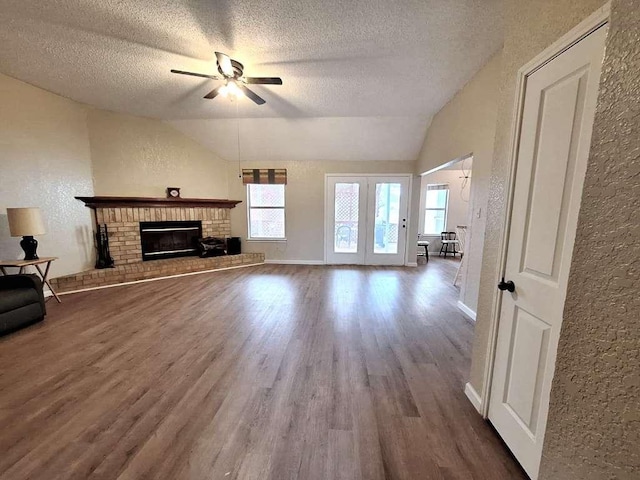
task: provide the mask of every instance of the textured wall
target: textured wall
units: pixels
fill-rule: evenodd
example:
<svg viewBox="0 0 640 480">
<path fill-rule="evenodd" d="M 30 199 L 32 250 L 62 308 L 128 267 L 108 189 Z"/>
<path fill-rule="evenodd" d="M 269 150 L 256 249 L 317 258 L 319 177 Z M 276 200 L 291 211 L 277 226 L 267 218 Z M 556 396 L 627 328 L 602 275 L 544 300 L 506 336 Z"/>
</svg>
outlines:
<svg viewBox="0 0 640 480">
<path fill-rule="evenodd" d="M 593 145 L 586 176 L 554 382 L 540 478 L 568 480 L 638 478 L 639 410 L 638 314 L 639 310 L 638 241 L 639 178 L 638 79 L 639 31 L 638 2 L 633 0 L 614 0 L 598 106 L 593 133 Z M 505 210 L 505 189 L 508 176 L 509 140 L 511 134 L 516 74 L 519 68 L 604 4 L 601 0 L 561 0 L 532 2 L 520 0 L 506 2 L 502 77 L 479 302 L 470 381 L 479 393 L 484 388 L 482 375 L 488 347 L 488 329 L 498 272 L 498 253 L 496 249 L 501 237 Z M 612 249 L 612 238 L 619 245 Z"/>
<path fill-rule="evenodd" d="M 91 165 L 89 144 L 86 123 L 86 109 L 80 104 L 0 74 L 0 257 L 8 259 L 23 258 L 24 254 L 18 244 L 20 239 L 10 237 L 6 214 L 6 207 L 36 206 L 41 208 L 48 233 L 38 237 L 40 256 L 56 256 L 60 259 L 52 264 L 52 276 L 76 272 L 92 266 L 93 258 L 92 232 L 90 210 L 81 202 L 74 199 L 74 195 L 92 195 Z"/>
<path fill-rule="evenodd" d="M 594 479 L 640 479 L 640 307 L 640 119 L 640 5 L 635 0 L 614 0 L 591 149 L 586 176 L 557 360 L 542 465 L 541 479 L 585 480 Z M 611 249 L 613 238 L 617 248 Z"/>
<path fill-rule="evenodd" d="M 487 170 L 490 170 L 495 132 L 501 63 L 501 53 L 497 52 L 472 78 L 432 119 L 416 164 L 416 173 L 420 174 L 470 153 L 475 153 L 474 161 L 487 165 Z"/>
<path fill-rule="evenodd" d="M 286 242 L 265 242 L 261 241 L 247 242 L 247 213 L 246 202 L 231 210 L 232 235 L 243 237 L 243 252 L 264 252 L 267 260 L 301 260 L 324 261 L 324 221 L 325 173 L 412 173 L 415 168 L 414 162 L 391 161 L 387 162 L 363 162 L 359 161 L 347 162 L 300 161 L 302 162 L 243 162 L 242 168 L 286 168 L 288 172 L 288 184 L 286 188 Z M 230 162 L 228 172 L 229 176 L 230 198 L 246 201 L 246 188 L 238 177 L 238 164 Z M 412 252 L 415 259 L 415 245 Z"/>
<path fill-rule="evenodd" d="M 94 187 L 96 195 L 138 196 L 161 197 L 166 196 L 166 186 L 181 187 L 181 195 L 185 197 L 198 198 L 228 198 L 228 191 L 226 173 L 226 163 L 209 150 L 169 125 L 158 120 L 132 116 L 95 109 L 89 111 L 88 121 L 94 178 Z"/>
<path fill-rule="evenodd" d="M 0 191 L 0 258 L 19 258 L 23 254 L 16 239 L 10 237 L 6 217 L 6 207 L 37 206 L 42 207 L 48 234 L 38 237 L 41 256 L 56 256 L 60 258 L 52 266 L 52 277 L 83 271 L 93 266 L 93 242 L 90 210 L 72 197 L 79 195 L 100 195 L 165 196 L 166 186 L 181 186 L 183 196 L 218 198 L 228 198 L 227 164 L 209 150 L 163 122 L 95 109 L 53 94 L 6 76 L 0 75 Z"/>
<path fill-rule="evenodd" d="M 434 117 L 429 127 L 417 164 L 417 173 L 422 173 L 470 153 L 474 154 L 473 173 L 470 201 L 472 210 L 469 223 L 471 227 L 466 250 L 466 265 L 461 285 L 460 300 L 475 312 L 477 306 L 482 262 L 482 254 L 491 169 L 496 123 L 501 65 L 501 53 L 498 53 L 480 70 L 474 76 Z"/>
<path fill-rule="evenodd" d="M 505 192 L 509 175 L 509 144 L 511 135 L 517 70 L 604 4 L 603 0 L 540 0 L 533 2 L 529 0 L 511 0 L 504 2 L 505 37 L 502 58 L 502 72 L 500 76 L 500 89 L 493 159 L 487 208 L 487 215 L 479 290 L 477 317 L 470 375 L 470 382 L 477 392 L 482 394 L 485 361 L 489 346 L 489 328 L 493 302 L 497 291 L 496 284 L 499 275 L 498 252 L 497 248 L 501 240 L 506 209 L 506 199 Z"/>
</svg>

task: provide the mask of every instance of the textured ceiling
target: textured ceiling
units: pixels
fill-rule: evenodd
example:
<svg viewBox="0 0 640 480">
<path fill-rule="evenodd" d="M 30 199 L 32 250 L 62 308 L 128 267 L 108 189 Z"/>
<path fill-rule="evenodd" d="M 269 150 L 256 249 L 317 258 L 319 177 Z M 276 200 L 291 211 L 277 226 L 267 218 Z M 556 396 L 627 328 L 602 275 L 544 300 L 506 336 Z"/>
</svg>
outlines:
<svg viewBox="0 0 640 480">
<path fill-rule="evenodd" d="M 354 161 L 358 160 L 377 161 L 389 160 L 398 161 L 413 160 L 421 147 L 425 132 L 421 121 L 404 117 L 332 117 L 328 118 L 259 118 L 237 119 L 185 120 L 172 120 L 170 124 L 219 154 L 223 158 L 235 161 L 238 157 L 238 132 L 240 136 L 240 158 L 244 161 L 300 161 L 311 160 L 334 161 Z"/>
<path fill-rule="evenodd" d="M 252 0 L 192 1 L 182 0 L 58 0 L 52 3 L 33 0 L 0 0 L 0 71 L 46 90 L 105 109 L 168 120 L 187 119 L 253 118 L 350 117 L 349 127 L 354 133 L 370 127 L 372 121 L 361 117 L 396 117 L 405 127 L 391 141 L 413 161 L 423 140 L 408 138 L 419 130 L 423 136 L 429 120 L 499 48 L 502 40 L 500 0 L 278 0 L 269 2 Z M 237 106 L 222 98 L 209 101 L 201 98 L 216 85 L 215 81 L 171 74 L 170 68 L 215 73 L 214 50 L 222 51 L 245 64 L 246 76 L 282 76 L 285 85 L 252 87 L 268 101 L 260 107 L 243 98 Z M 371 135 L 372 144 L 362 146 L 361 159 L 372 159 L 383 145 Z"/>
</svg>

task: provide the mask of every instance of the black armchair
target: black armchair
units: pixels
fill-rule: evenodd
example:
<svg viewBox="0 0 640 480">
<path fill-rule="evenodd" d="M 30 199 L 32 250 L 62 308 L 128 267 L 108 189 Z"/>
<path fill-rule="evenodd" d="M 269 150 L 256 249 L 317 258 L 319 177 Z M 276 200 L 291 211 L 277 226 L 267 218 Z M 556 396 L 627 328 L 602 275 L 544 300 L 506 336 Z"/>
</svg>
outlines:
<svg viewBox="0 0 640 480">
<path fill-rule="evenodd" d="M 36 275 L 24 274 L 19 275 L 12 275 L 0 276 L 0 335 L 13 331 L 28 325 L 42 320 L 46 314 L 45 302 L 42 283 Z"/>
</svg>

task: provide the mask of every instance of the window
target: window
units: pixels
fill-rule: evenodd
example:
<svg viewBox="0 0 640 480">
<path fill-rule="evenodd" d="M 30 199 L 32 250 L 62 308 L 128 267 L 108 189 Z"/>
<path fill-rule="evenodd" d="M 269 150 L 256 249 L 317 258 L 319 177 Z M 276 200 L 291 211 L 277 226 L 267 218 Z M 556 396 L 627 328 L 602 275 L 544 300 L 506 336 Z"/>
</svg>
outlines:
<svg viewBox="0 0 640 480">
<path fill-rule="evenodd" d="M 424 227 L 423 234 L 438 235 L 445 230 L 448 202 L 449 187 L 448 184 L 427 184 L 424 220 Z"/>
<path fill-rule="evenodd" d="M 247 184 L 249 239 L 285 239 L 285 184 Z"/>
</svg>

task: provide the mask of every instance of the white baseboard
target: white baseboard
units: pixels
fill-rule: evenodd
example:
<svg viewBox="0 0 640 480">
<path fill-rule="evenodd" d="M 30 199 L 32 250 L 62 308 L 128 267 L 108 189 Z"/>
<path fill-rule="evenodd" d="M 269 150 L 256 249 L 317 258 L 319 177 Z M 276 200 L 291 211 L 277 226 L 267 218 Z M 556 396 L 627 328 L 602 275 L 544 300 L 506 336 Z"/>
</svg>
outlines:
<svg viewBox="0 0 640 480">
<path fill-rule="evenodd" d="M 458 308 L 471 320 L 474 322 L 476 321 L 476 312 L 472 310 L 462 302 L 458 300 L 457 304 Z"/>
<path fill-rule="evenodd" d="M 283 260 L 277 259 L 265 259 L 264 264 L 289 265 L 325 265 L 325 262 L 321 260 L 295 260 L 281 259 Z M 417 262 L 407 262 L 404 266 L 412 267 L 416 267 L 418 266 Z"/>
<path fill-rule="evenodd" d="M 325 265 L 324 261 L 320 260 L 290 260 L 282 259 L 284 260 L 272 259 L 265 259 L 265 264 L 271 264 L 294 265 Z"/>
<path fill-rule="evenodd" d="M 480 396 L 473 387 L 470 383 L 466 383 L 464 390 L 465 394 L 474 407 L 478 412 L 478 413 L 482 413 L 482 401 Z"/>
<path fill-rule="evenodd" d="M 263 263 L 253 263 L 255 264 L 238 265 L 206 270 L 203 271 L 191 272 L 159 277 L 145 279 L 100 286 L 81 289 L 59 293 L 58 295 L 64 295 L 109 288 L 117 287 L 134 284 L 151 282 L 159 280 L 189 276 L 215 272 L 263 265 Z"/>
</svg>

